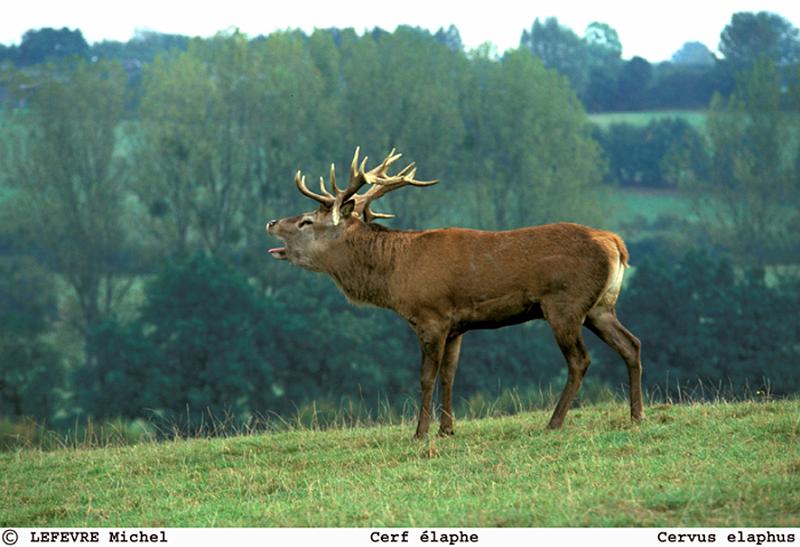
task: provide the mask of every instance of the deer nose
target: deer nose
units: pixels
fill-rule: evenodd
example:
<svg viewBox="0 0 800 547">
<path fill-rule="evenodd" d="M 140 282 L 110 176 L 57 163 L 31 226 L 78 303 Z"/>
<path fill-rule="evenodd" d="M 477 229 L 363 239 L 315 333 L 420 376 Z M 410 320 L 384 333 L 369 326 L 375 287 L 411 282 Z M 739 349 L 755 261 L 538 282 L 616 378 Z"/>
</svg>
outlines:
<svg viewBox="0 0 800 547">
<path fill-rule="evenodd" d="M 274 220 L 270 220 L 267 224 L 267 231 L 271 230 L 269 229 L 271 228 L 277 224 L 277 220 L 273 219 Z"/>
</svg>

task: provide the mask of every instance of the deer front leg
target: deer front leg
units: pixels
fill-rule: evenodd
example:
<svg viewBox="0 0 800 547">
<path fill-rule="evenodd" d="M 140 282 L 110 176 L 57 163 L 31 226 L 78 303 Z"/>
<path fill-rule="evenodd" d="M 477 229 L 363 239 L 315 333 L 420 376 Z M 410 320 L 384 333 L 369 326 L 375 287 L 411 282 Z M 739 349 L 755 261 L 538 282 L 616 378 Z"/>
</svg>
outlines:
<svg viewBox="0 0 800 547">
<path fill-rule="evenodd" d="M 415 438 L 420 439 L 427 434 L 432 417 L 432 400 L 435 383 L 442 361 L 446 339 L 446 333 L 436 328 L 417 329 L 422 356 L 420 380 L 421 388 L 421 404 L 419 418 Z"/>
</svg>

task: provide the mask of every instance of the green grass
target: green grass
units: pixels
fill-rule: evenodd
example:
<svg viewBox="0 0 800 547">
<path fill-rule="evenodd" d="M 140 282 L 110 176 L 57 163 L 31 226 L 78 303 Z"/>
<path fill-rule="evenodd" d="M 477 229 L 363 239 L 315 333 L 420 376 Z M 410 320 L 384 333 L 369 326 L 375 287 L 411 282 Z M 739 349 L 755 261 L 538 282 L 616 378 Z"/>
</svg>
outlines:
<svg viewBox="0 0 800 547">
<path fill-rule="evenodd" d="M 608 227 L 612 229 L 621 229 L 625 224 L 633 221 L 638 217 L 642 217 L 646 220 L 653 221 L 660 217 L 673 216 L 684 219 L 695 220 L 697 215 L 692 209 L 692 197 L 676 190 L 659 190 L 636 188 L 615 187 L 610 190 L 614 206 L 610 208 L 610 213 L 607 219 Z M 640 234 L 645 236 L 650 234 Z"/>
<path fill-rule="evenodd" d="M 679 118 L 683 119 L 697 129 L 705 129 L 707 111 L 687 111 L 677 110 L 675 111 L 653 111 L 631 112 L 609 112 L 605 113 L 589 114 L 590 122 L 595 124 L 604 129 L 613 124 L 629 124 L 639 127 L 644 126 L 654 120 L 666 118 Z"/>
<path fill-rule="evenodd" d="M 0 526 L 356 526 L 522 526 L 800 526 L 800 400 L 776 402 L 755 402 L 652 406 L 644 424 L 630 425 L 624 404 L 612 403 L 573 409 L 562 431 L 545 431 L 546 412 L 458 422 L 456 437 L 411 441 L 411 425 L 321 431 L 301 430 L 227 438 L 150 442 L 128 447 L 47 451 L 27 449 L 0 455 Z"/>
</svg>

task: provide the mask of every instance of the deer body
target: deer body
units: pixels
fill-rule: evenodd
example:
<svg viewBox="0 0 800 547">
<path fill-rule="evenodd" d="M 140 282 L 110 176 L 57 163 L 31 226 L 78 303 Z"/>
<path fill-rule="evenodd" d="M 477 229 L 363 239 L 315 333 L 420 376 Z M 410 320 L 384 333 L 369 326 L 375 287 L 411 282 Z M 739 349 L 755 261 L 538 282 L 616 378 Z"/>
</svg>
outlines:
<svg viewBox="0 0 800 547">
<path fill-rule="evenodd" d="M 439 434 L 452 434 L 452 389 L 463 334 L 471 329 L 501 327 L 539 318 L 547 319 L 568 364 L 568 380 L 548 427 L 559 428 L 590 364 L 580 332 L 584 324 L 621 355 L 628 366 L 632 419 L 642 418 L 640 345 L 638 340 L 618 322 L 614 309 L 629 254 L 618 235 L 569 222 L 495 232 L 455 228 L 419 231 L 395 231 L 370 223 L 369 197 L 386 193 L 385 186 L 425 185 L 401 176 L 386 182 L 370 182 L 369 175 L 379 171 L 385 177 L 391 154 L 381 166 L 367 173 L 357 170 L 354 157 L 350 186 L 343 192 L 336 189 L 332 170 L 332 185 L 338 194 L 317 195 L 308 190 L 297 174 L 298 188 L 323 204 L 317 211 L 268 223 L 267 231 L 285 241 L 287 247 L 270 250 L 273 256 L 330 275 L 350 301 L 392 309 L 407 320 L 419 338 L 422 355 L 421 378 L 422 401 L 416 437 L 425 436 L 430 425 L 433 389 L 437 376 L 442 386 L 443 409 Z M 354 193 L 365 183 L 380 184 L 361 196 Z"/>
<path fill-rule="evenodd" d="M 476 328 L 495 328 L 542 317 L 541 302 L 549 297 L 556 298 L 566 288 L 572 295 L 578 286 L 586 296 L 581 306 L 585 314 L 608 289 L 618 289 L 621 260 L 614 234 L 575 224 L 563 223 L 499 232 L 491 232 L 458 228 L 410 232 L 379 229 L 362 223 L 347 230 L 341 241 L 329 249 L 330 259 L 322 261 L 325 273 L 330 274 L 351 302 L 369 304 L 394 310 L 409 321 L 415 322 L 429 314 L 447 320 L 453 331 L 462 332 Z M 571 263 L 569 268 L 553 267 L 554 262 L 560 265 Z"/>
</svg>

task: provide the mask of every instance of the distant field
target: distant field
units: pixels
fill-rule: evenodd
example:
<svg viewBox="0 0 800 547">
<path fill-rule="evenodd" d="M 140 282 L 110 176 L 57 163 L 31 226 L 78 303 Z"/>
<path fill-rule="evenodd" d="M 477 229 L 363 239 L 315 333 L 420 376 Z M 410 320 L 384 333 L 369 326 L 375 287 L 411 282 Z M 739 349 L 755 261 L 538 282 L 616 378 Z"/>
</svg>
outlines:
<svg viewBox="0 0 800 547">
<path fill-rule="evenodd" d="M 642 126 L 646 125 L 653 120 L 667 118 L 680 118 L 685 120 L 696 128 L 701 129 L 705 127 L 707 111 L 646 111 L 644 112 L 617 112 L 589 114 L 589 118 L 591 122 L 605 129 L 612 124 L 628 124 L 636 126 Z"/>
<path fill-rule="evenodd" d="M 290 526 L 411 527 L 557 526 L 737 527 L 800 526 L 800 400 L 651 406 L 642 425 L 631 425 L 623 402 L 574 408 L 561 431 L 544 430 L 549 412 L 535 412 L 500 418 L 458 421 L 456 437 L 412 441 L 412 425 L 317 431 L 307 429 L 262 435 L 155 443 L 96 449 L 64 449 L 50 452 L 28 449 L 0 454 L 0 527 L 35 527 Z"/>
<path fill-rule="evenodd" d="M 678 191 L 666 190 L 653 190 L 617 187 L 611 190 L 613 205 L 608 218 L 609 228 L 616 229 L 621 229 L 623 225 L 641 217 L 651 222 L 661 216 L 672 216 L 684 219 L 693 219 L 695 215 L 691 208 L 691 198 Z"/>
</svg>

